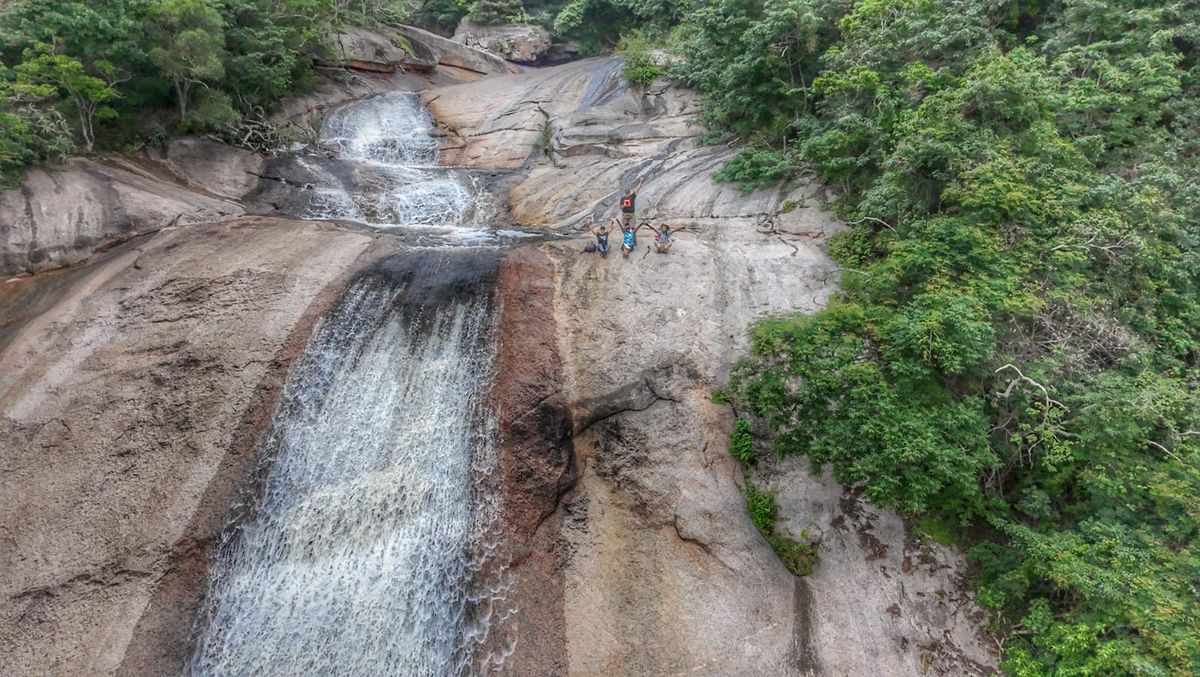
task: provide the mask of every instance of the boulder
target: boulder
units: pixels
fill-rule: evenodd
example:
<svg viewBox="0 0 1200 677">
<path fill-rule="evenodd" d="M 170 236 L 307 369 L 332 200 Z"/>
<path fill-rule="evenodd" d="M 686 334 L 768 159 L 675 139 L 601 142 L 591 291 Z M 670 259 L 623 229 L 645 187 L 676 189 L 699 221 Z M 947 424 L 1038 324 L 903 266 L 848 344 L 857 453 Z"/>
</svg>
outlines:
<svg viewBox="0 0 1200 677">
<path fill-rule="evenodd" d="M 482 25 L 471 21 L 469 17 L 463 17 L 452 38 L 456 42 L 494 54 L 506 60 L 526 65 L 536 65 L 542 63 L 550 50 L 552 42 L 550 33 L 543 27 L 530 24 Z"/>
<path fill-rule="evenodd" d="M 239 200 L 256 187 L 266 161 L 262 155 L 243 149 L 233 147 L 217 139 L 206 137 L 186 137 L 170 141 L 164 148 L 149 150 L 148 156 L 170 171 L 180 182 L 192 188 L 217 197 Z"/>
<path fill-rule="evenodd" d="M 387 73 L 410 69 L 425 72 L 431 71 L 438 65 L 437 54 L 419 41 L 411 41 L 391 31 L 377 32 L 358 27 L 350 27 L 332 36 L 338 57 L 331 65 L 338 65 L 359 70 Z"/>
<path fill-rule="evenodd" d="M 398 35 L 408 40 L 414 45 L 419 44 L 433 52 L 439 66 L 465 70 L 477 74 L 490 75 L 521 72 L 521 68 L 491 53 L 461 44 L 450 39 L 410 26 L 395 26 L 385 30 L 384 35 Z"/>
</svg>

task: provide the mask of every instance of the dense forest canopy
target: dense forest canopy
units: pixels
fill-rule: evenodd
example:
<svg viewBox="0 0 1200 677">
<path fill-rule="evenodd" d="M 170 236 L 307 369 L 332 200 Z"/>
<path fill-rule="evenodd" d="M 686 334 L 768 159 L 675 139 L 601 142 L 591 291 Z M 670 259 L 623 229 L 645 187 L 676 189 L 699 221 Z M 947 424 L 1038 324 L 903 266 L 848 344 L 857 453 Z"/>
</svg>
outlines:
<svg viewBox="0 0 1200 677">
<path fill-rule="evenodd" d="M 1006 671 L 1024 675 L 1200 675 L 1200 207 L 1200 3 L 1187 0 L 428 0 L 17 0 L 0 7 L 0 174 L 11 181 L 20 167 L 90 150 L 159 142 L 177 132 L 214 131 L 236 141 L 249 123 L 266 118 L 285 96 L 312 87 L 314 59 L 328 50 L 329 33 L 346 24 L 405 19 L 447 33 L 465 14 L 481 21 L 534 21 L 595 51 L 621 44 L 630 59 L 630 79 L 651 79 L 660 69 L 648 53 L 654 45 L 678 55 L 669 75 L 703 92 L 711 139 L 742 144 L 720 176 L 750 188 L 812 172 L 838 194 L 833 206 L 852 226 L 830 244 L 843 270 L 843 290 L 821 314 L 768 320 L 754 330 L 752 355 L 738 368 L 726 395 L 742 415 L 770 423 L 776 452 L 809 456 L 848 483 L 863 482 L 872 501 L 901 511 L 933 537 L 958 541 L 972 554 L 981 603 L 997 612 L 993 630 L 1003 645 Z M 738 459 L 753 463 L 751 444 L 741 439 Z"/>
</svg>

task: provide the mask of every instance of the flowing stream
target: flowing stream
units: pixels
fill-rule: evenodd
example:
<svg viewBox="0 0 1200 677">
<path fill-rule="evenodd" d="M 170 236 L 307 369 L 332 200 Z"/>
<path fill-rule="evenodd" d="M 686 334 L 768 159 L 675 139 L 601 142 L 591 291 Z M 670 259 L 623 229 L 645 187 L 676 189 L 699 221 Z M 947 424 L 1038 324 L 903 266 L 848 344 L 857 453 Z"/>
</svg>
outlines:
<svg viewBox="0 0 1200 677">
<path fill-rule="evenodd" d="M 292 217 L 349 222 L 392 233 L 417 246 L 494 245 L 530 235 L 519 231 L 491 228 L 497 212 L 495 202 L 471 171 L 437 165 L 438 133 L 433 119 L 414 93 L 388 93 L 333 111 L 324 122 L 316 146 L 280 159 L 270 169 L 281 180 L 257 199 Z"/>
<path fill-rule="evenodd" d="M 318 326 L 289 374 L 264 450 L 258 495 L 218 549 L 190 670 L 194 675 L 456 675 L 476 673 L 474 652 L 488 635 L 491 601 L 502 593 L 498 576 L 488 567 L 486 544 L 495 539 L 496 507 L 479 482 L 493 461 L 492 423 L 483 401 L 492 371 L 494 315 L 490 293 L 498 258 L 494 249 L 443 247 L 394 257 L 361 274 Z M 430 120 L 411 95 L 388 95 L 350 106 L 327 119 L 321 142 L 350 162 L 371 169 L 364 175 L 406 179 L 374 193 L 360 182 L 349 188 L 329 185 L 324 209 L 378 215 L 409 225 L 467 229 L 482 197 L 456 173 L 432 168 L 438 142 L 430 136 Z"/>
</svg>

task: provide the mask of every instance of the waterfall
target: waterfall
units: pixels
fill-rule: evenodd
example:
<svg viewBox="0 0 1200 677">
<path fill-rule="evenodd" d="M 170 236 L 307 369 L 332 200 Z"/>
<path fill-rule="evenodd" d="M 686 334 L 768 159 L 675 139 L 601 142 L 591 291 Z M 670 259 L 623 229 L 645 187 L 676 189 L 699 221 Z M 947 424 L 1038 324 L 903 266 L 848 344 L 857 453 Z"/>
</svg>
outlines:
<svg viewBox="0 0 1200 677">
<path fill-rule="evenodd" d="M 318 141 L 319 148 L 336 159 L 331 161 L 323 155 L 295 158 L 310 187 L 306 201 L 291 208 L 294 216 L 311 219 L 354 221 L 380 230 L 421 230 L 437 244 L 486 244 L 496 242 L 498 233 L 486 226 L 495 212 L 490 196 L 467 171 L 437 165 L 437 130 L 431 117 L 414 93 L 389 93 L 334 111 L 324 120 Z"/>
<path fill-rule="evenodd" d="M 262 453 L 257 496 L 218 546 L 189 671 L 195 675 L 457 675 L 475 673 L 474 653 L 488 634 L 492 603 L 503 597 L 502 568 L 487 559 L 497 540 L 495 499 L 480 488 L 493 462 L 493 423 L 483 402 L 492 370 L 494 314 L 490 292 L 499 256 L 494 249 L 440 247 L 392 257 L 357 277 L 317 328 L 289 374 Z M 429 168 L 437 146 L 429 136 L 430 122 L 414 97 L 397 95 L 370 100 L 336 113 L 327 120 L 321 141 L 361 166 L 365 176 L 405 176 L 412 205 L 391 207 L 415 222 L 462 222 L 471 205 L 443 183 L 457 178 Z M 370 215 L 366 189 L 326 201 Z M 381 186 L 378 200 L 393 200 Z"/>
</svg>

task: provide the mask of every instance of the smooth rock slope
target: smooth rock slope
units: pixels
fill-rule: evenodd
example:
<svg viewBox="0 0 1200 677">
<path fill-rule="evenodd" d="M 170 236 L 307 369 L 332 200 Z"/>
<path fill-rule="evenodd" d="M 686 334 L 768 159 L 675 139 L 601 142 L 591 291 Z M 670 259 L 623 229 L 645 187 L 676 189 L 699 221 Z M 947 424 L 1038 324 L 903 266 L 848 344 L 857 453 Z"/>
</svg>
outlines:
<svg viewBox="0 0 1200 677">
<path fill-rule="evenodd" d="M 495 642 L 506 674 L 796 674 L 984 674 L 995 671 L 995 652 L 980 630 L 983 617 L 958 584 L 965 565 L 959 553 L 914 543 L 898 517 L 863 503 L 855 493 L 779 461 L 779 470 L 762 473 L 780 495 L 785 529 L 823 534 L 818 572 L 805 580 L 792 576 L 749 522 L 738 486 L 745 480 L 726 450 L 733 415 L 711 399 L 746 346 L 746 330 L 763 314 L 821 309 L 836 283 L 839 269 L 823 254 L 823 243 L 840 225 L 819 206 L 825 191 L 811 183 L 743 194 L 734 186 L 714 183 L 710 176 L 733 152 L 700 144 L 695 95 L 663 84 L 632 91 L 619 79 L 620 62 L 607 58 L 429 91 L 423 96 L 448 135 L 443 161 L 511 173 L 504 182 L 514 222 L 551 228 L 574 236 L 522 257 L 521 276 L 501 277 L 501 297 L 524 299 L 502 326 L 522 359 L 541 366 L 537 389 L 504 392 L 523 421 L 540 421 L 541 433 L 510 435 L 502 449 L 520 469 L 505 495 L 528 515 L 514 562 L 513 616 Z M 646 231 L 632 256 L 583 254 L 585 217 L 613 217 L 620 191 L 645 176 L 638 219 L 684 226 L 670 255 L 653 254 Z M 554 431 L 565 410 L 573 435 L 561 441 Z M 545 317 L 546 291 L 553 287 L 553 321 Z"/>
<path fill-rule="evenodd" d="M 344 277 L 371 258 L 372 237 L 312 223 L 254 219 L 165 231 L 123 246 L 61 286 L 56 301 L 17 327 L 5 326 L 8 338 L 0 356 L 0 549 L 0 646 L 5 675 L 170 674 L 181 667 L 212 541 L 224 526 L 229 503 L 255 463 L 259 436 L 267 427 L 278 388 L 315 322 L 341 290 Z M 0 317 L 20 317 L 19 308 L 5 306 Z M 9 284 L 38 284 L 34 278 Z"/>
</svg>

